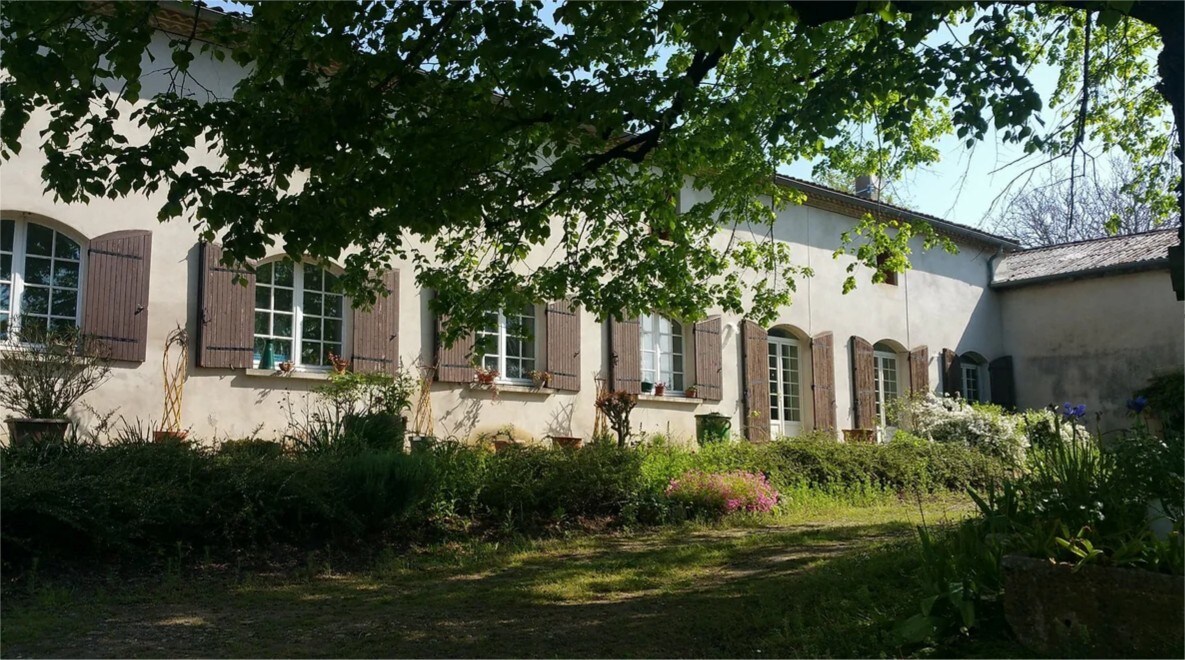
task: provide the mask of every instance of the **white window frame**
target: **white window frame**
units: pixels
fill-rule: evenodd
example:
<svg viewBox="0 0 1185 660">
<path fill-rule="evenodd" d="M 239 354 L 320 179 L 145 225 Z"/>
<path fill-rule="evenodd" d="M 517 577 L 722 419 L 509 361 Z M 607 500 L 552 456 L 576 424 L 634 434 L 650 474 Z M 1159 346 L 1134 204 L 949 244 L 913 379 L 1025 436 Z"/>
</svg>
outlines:
<svg viewBox="0 0 1185 660">
<path fill-rule="evenodd" d="M 776 366 L 770 366 L 771 375 L 770 386 L 771 406 L 770 423 L 771 437 L 782 436 L 792 437 L 801 433 L 803 412 L 802 405 L 802 377 L 800 344 L 797 339 L 771 335 L 767 338 L 769 348 L 774 349 L 774 355 L 768 356 L 776 359 Z M 797 401 L 797 408 L 787 408 L 784 404 L 786 387 L 791 384 L 785 381 L 782 363 L 788 349 L 792 349 L 795 357 L 791 375 L 796 391 L 794 395 Z M 792 411 L 798 420 L 785 420 L 786 413 Z M 776 407 L 779 416 L 772 414 Z"/>
<path fill-rule="evenodd" d="M 900 361 L 898 355 L 894 352 L 879 350 L 874 350 L 875 387 L 877 414 L 880 427 L 887 427 L 887 404 L 892 400 L 900 396 Z M 886 397 L 886 370 L 885 366 L 888 361 L 892 361 L 894 378 L 893 383 L 894 394 L 892 398 Z"/>
<path fill-rule="evenodd" d="M 309 261 L 293 262 L 293 277 L 292 336 L 283 338 L 273 334 L 263 336 L 268 339 L 284 339 L 291 342 L 291 355 L 286 356 L 296 370 L 308 372 L 328 372 L 332 370 L 332 365 L 308 365 L 303 363 L 301 345 L 303 341 L 304 301 L 304 265 L 311 265 L 319 268 L 326 273 L 338 276 L 329 269 Z M 335 294 L 341 297 L 341 327 L 340 352 L 345 353 L 352 330 L 352 314 L 346 312 L 352 308 L 349 298 L 342 294 Z M 258 309 L 252 299 L 252 365 L 257 367 L 259 363 L 254 354 L 254 342 L 260 335 L 255 332 L 255 313 L 267 312 L 271 318 L 270 323 L 274 329 L 275 309 Z M 274 266 L 287 260 L 284 258 L 266 260 L 256 266 L 272 265 L 273 269 L 272 281 L 274 282 Z M 275 285 L 270 283 L 261 285 L 273 289 L 273 306 Z M 331 318 L 321 314 L 318 318 Z M 322 340 L 312 340 L 321 343 L 327 343 Z M 328 295 L 335 295 L 328 292 L 324 292 Z"/>
<path fill-rule="evenodd" d="M 530 371 L 539 370 L 540 353 L 539 348 L 539 327 L 540 311 L 538 305 L 524 306 L 524 312 L 529 308 L 532 313 L 531 327 L 526 330 L 527 336 L 511 334 L 510 329 L 513 324 L 503 310 L 487 313 L 492 316 L 496 314 L 496 324 L 488 329 L 479 329 L 475 336 L 479 339 L 484 336 L 494 337 L 493 351 L 480 355 L 480 364 L 482 368 L 496 370 L 499 374 L 494 382 L 511 385 L 532 385 L 534 380 L 530 377 Z M 507 339 L 512 337 L 520 340 L 525 347 L 529 342 L 532 347 L 532 356 L 528 358 L 521 355 L 509 356 L 507 352 Z M 531 361 L 531 369 L 525 369 L 523 375 L 517 378 L 507 377 L 507 357 L 521 362 Z M 526 315 L 520 313 L 510 316 L 521 318 Z"/>
<path fill-rule="evenodd" d="M 981 403 L 988 400 L 987 393 L 988 395 L 987 381 L 985 377 L 985 370 L 983 364 L 973 361 L 965 361 L 961 363 L 961 389 L 964 395 L 964 399 L 970 402 L 977 402 Z M 970 389 L 968 379 L 969 376 L 973 376 L 975 380 L 975 397 L 969 395 Z"/>
<path fill-rule="evenodd" d="M 666 385 L 665 396 L 684 396 L 687 378 L 687 348 L 688 344 L 685 324 L 658 314 L 651 314 L 639 318 L 640 354 L 640 380 L 656 385 L 662 383 Z M 654 359 L 651 380 L 647 379 L 646 358 L 648 352 L 653 353 Z M 664 373 L 662 369 L 664 355 L 669 355 L 671 359 L 671 374 Z M 680 338 L 681 351 L 674 350 L 674 339 L 676 335 Z M 671 331 L 662 333 L 662 324 L 665 320 L 669 326 Z M 676 374 L 682 380 L 681 387 L 674 387 Z M 647 334 L 651 337 L 650 347 L 647 346 Z M 674 329 L 675 325 L 680 329 L 677 333 Z M 668 340 L 664 347 L 664 338 Z"/>
<path fill-rule="evenodd" d="M 8 337 L 0 339 L 4 343 L 14 343 L 20 332 L 21 307 L 25 286 L 25 272 L 27 252 L 27 230 L 29 224 L 34 224 L 52 231 L 54 236 L 51 246 L 51 282 L 53 274 L 53 265 L 57 260 L 74 261 L 56 257 L 56 241 L 58 235 L 63 235 L 79 246 L 78 273 L 78 281 L 74 319 L 75 327 L 81 327 L 84 302 L 87 261 L 87 240 L 48 224 L 6 217 L 1 220 L 13 222 L 14 227 L 9 307 L 7 311 L 9 322 Z M 67 288 L 50 286 L 49 308 L 52 313 L 52 289 L 57 288 Z M 50 313 L 49 317 L 67 318 Z"/>
</svg>

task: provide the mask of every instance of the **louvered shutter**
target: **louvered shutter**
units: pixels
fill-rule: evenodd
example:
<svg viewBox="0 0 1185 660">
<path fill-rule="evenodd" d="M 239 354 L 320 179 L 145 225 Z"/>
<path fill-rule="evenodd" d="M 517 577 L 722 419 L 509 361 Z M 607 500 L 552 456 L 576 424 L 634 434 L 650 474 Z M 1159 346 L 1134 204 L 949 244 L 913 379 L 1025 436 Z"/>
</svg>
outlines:
<svg viewBox="0 0 1185 660">
<path fill-rule="evenodd" d="M 698 397 L 711 401 L 720 401 L 722 397 L 722 322 L 719 316 L 695 324 L 694 328 L 696 385 Z"/>
<path fill-rule="evenodd" d="M 770 424 L 769 357 L 768 335 L 766 329 L 751 321 L 745 320 L 741 322 L 742 332 L 743 389 L 745 406 L 745 430 L 747 439 L 753 442 L 764 442 L 769 440 Z"/>
<path fill-rule="evenodd" d="M 441 322 L 438 321 L 436 332 L 437 363 L 436 380 L 440 382 L 463 383 L 474 382 L 475 372 L 472 362 L 475 343 L 475 334 L 471 332 L 464 334 L 455 341 L 452 346 L 445 347 L 440 339 L 443 335 Z"/>
<path fill-rule="evenodd" d="M 989 365 L 989 384 L 992 403 L 997 404 L 1009 409 L 1015 409 L 1017 405 L 1013 360 L 1011 356 L 1004 356 L 991 361 Z"/>
<path fill-rule="evenodd" d="M 580 309 L 567 301 L 557 301 L 548 305 L 546 310 L 547 370 L 552 376 L 550 385 L 553 389 L 568 391 L 580 391 L 581 347 L 580 320 Z"/>
<path fill-rule="evenodd" d="M 915 394 L 921 394 L 929 391 L 928 369 L 929 357 L 927 346 L 919 346 L 911 350 L 909 354 L 910 384 L 911 392 Z"/>
<path fill-rule="evenodd" d="M 812 338 L 811 346 L 812 354 L 812 371 L 813 381 L 812 385 L 814 413 L 814 429 L 832 431 L 836 428 L 835 411 L 834 364 L 833 349 L 833 336 L 831 332 L 823 332 Z"/>
<path fill-rule="evenodd" d="M 620 321 L 612 320 L 609 325 L 610 341 L 610 388 L 614 391 L 623 391 L 636 394 L 641 393 L 641 347 L 640 324 L 638 318 Z"/>
<path fill-rule="evenodd" d="M 148 230 L 126 230 L 106 234 L 91 240 L 88 244 L 82 331 L 96 340 L 104 347 L 108 357 L 113 360 L 143 362 L 146 358 L 151 248 L 152 235 Z"/>
<path fill-rule="evenodd" d="M 351 367 L 355 372 L 374 372 L 396 374 L 399 368 L 399 344 L 398 339 L 399 317 L 399 274 L 397 270 L 391 270 L 383 275 L 383 284 L 389 295 L 377 298 L 372 308 L 368 310 L 353 309 L 353 329 Z"/>
<path fill-rule="evenodd" d="M 219 244 L 201 243 L 201 263 L 198 324 L 198 365 L 202 367 L 247 369 L 253 365 L 255 275 L 242 266 L 227 267 L 221 263 L 223 251 Z M 246 286 L 236 282 L 237 278 L 245 279 Z"/>
<path fill-rule="evenodd" d="M 948 349 L 943 349 L 942 354 L 943 376 L 942 380 L 943 392 L 951 397 L 962 393 L 962 385 L 961 362 L 959 356 L 955 351 Z"/>
<path fill-rule="evenodd" d="M 852 371 L 854 402 L 855 426 L 859 429 L 874 429 L 877 424 L 876 407 L 875 364 L 872 344 L 858 336 L 853 336 L 850 343 L 851 347 Z"/>
</svg>

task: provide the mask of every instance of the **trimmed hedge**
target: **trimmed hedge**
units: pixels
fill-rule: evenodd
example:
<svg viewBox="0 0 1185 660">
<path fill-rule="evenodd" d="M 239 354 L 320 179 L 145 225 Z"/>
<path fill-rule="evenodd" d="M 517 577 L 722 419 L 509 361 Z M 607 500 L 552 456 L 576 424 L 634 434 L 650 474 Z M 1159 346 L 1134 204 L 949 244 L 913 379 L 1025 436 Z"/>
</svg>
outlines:
<svg viewBox="0 0 1185 660">
<path fill-rule="evenodd" d="M 930 491 L 981 486 L 1003 474 L 1001 461 L 959 446 L 897 441 L 884 445 L 860 445 L 805 439 L 759 445 L 721 443 L 696 452 L 661 444 L 632 449 L 597 443 L 576 452 L 518 447 L 495 454 L 478 448 L 448 447 L 423 455 L 365 449 L 312 454 L 277 454 L 272 445 L 239 443 L 216 451 L 179 444 L 130 443 L 111 446 L 75 445 L 51 452 L 0 450 L 0 539 L 6 563 L 38 556 L 176 555 L 179 547 L 212 552 L 242 551 L 270 544 L 307 546 L 346 545 L 367 540 L 406 541 L 462 531 L 528 532 L 580 520 L 663 522 L 672 518 L 663 492 L 671 480 L 691 470 L 722 472 L 737 470 L 765 473 L 774 487 L 782 491 L 803 487 L 836 491 L 871 488 L 898 491 Z"/>
</svg>

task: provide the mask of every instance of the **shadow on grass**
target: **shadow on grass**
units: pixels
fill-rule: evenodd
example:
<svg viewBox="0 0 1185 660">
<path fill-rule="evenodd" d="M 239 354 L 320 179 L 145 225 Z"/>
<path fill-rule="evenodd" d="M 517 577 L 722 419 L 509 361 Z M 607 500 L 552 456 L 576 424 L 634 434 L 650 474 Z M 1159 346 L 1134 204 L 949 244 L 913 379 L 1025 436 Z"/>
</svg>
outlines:
<svg viewBox="0 0 1185 660">
<path fill-rule="evenodd" d="M 175 656 L 538 657 L 873 656 L 900 652 L 889 632 L 893 623 L 916 610 L 919 597 L 912 575 L 916 560 L 908 523 L 835 526 L 807 525 L 759 529 L 683 530 L 536 542 L 519 549 L 476 546 L 422 555 L 393 555 L 378 559 L 369 571 L 341 574 L 326 570 L 311 578 L 253 575 L 244 580 L 205 578 L 168 580 L 143 587 L 35 598 L 9 608 L 3 621 L 4 655 L 113 656 Z"/>
</svg>

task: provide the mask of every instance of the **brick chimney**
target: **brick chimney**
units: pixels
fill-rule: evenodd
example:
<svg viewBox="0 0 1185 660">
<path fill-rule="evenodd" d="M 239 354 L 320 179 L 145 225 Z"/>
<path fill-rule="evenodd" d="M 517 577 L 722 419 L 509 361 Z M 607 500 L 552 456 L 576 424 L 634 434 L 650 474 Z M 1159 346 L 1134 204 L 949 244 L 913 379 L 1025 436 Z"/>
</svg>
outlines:
<svg viewBox="0 0 1185 660">
<path fill-rule="evenodd" d="M 867 174 L 858 176 L 855 181 L 854 194 L 859 197 L 874 201 L 879 201 L 881 185 L 880 179 L 875 175 Z"/>
</svg>

